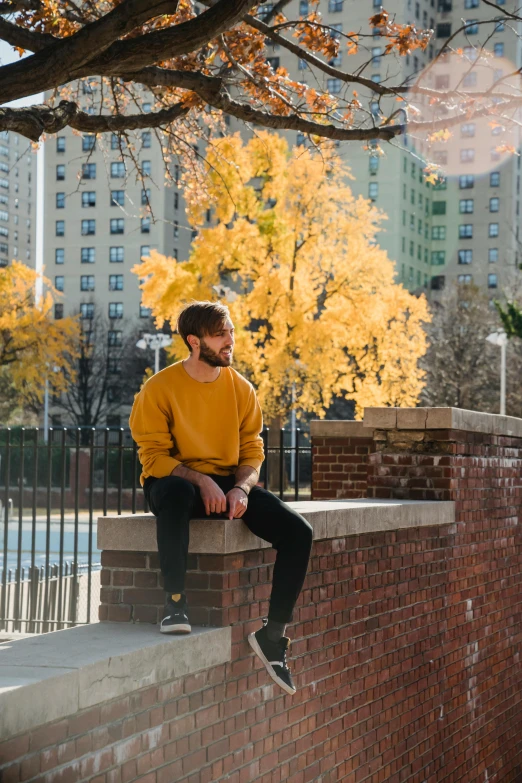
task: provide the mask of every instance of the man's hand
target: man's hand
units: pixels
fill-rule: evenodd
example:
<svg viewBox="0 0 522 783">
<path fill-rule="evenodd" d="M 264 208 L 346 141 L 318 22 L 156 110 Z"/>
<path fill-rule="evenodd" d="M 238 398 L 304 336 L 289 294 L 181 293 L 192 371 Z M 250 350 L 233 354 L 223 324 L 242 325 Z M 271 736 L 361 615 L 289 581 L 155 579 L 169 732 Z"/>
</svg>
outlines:
<svg viewBox="0 0 522 783">
<path fill-rule="evenodd" d="M 214 482 L 210 476 L 203 476 L 199 483 L 200 494 L 205 507 L 205 511 L 208 516 L 211 513 L 224 513 L 227 509 L 227 499 L 225 495 L 218 485 Z"/>
<path fill-rule="evenodd" d="M 242 517 L 248 505 L 248 497 L 240 488 L 234 488 L 226 494 L 226 499 L 228 503 L 228 511 L 227 515 L 229 519 Z"/>
</svg>

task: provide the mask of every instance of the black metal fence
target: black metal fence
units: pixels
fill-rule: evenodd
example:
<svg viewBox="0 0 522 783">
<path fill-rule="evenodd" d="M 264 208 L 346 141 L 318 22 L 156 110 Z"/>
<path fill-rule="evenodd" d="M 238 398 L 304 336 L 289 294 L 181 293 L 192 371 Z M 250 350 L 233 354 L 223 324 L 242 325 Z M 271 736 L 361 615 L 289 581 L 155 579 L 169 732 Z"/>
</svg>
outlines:
<svg viewBox="0 0 522 783">
<path fill-rule="evenodd" d="M 39 428 L 0 428 L 0 541 L 4 541 L 0 563 L 0 631 L 46 632 L 93 621 L 97 611 L 100 563 L 95 538 L 97 519 L 99 515 L 147 512 L 148 508 L 139 483 L 140 467 L 136 446 L 127 428 L 63 428 L 49 428 L 47 435 Z M 309 499 L 311 482 L 311 448 L 308 434 L 283 428 L 278 433 L 265 428 L 262 434 L 266 456 L 260 474 L 260 483 L 286 500 Z"/>
</svg>

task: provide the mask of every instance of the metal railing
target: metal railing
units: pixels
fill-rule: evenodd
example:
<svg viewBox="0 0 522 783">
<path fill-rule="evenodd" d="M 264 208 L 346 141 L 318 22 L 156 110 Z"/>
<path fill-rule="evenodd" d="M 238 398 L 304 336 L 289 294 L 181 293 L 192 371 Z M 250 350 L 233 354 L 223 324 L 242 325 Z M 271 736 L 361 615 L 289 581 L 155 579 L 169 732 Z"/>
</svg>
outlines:
<svg viewBox="0 0 522 783">
<path fill-rule="evenodd" d="M 0 542 L 4 543 L 0 557 L 0 631 L 46 632 L 96 620 L 99 584 L 100 554 L 95 545 L 96 521 L 99 515 L 147 512 L 148 507 L 139 483 L 141 469 L 135 444 L 128 428 L 49 428 L 47 440 L 40 428 L 0 428 Z M 287 500 L 309 499 L 311 495 L 311 449 L 308 434 L 283 428 L 277 434 L 265 428 L 262 433 L 266 457 L 260 475 L 260 484 Z"/>
</svg>

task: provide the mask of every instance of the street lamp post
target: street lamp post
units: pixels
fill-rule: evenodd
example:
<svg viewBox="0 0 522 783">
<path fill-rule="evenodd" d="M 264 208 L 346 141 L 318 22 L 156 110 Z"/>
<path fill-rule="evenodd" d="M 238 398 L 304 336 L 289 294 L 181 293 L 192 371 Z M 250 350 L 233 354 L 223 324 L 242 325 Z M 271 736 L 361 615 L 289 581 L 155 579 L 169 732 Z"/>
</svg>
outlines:
<svg viewBox="0 0 522 783">
<path fill-rule="evenodd" d="M 502 331 L 496 331 L 487 336 L 486 340 L 492 344 L 500 346 L 501 350 L 501 367 L 500 390 L 500 415 L 506 415 L 506 362 L 507 334 Z"/>
<path fill-rule="evenodd" d="M 161 348 L 165 348 L 172 343 L 172 338 L 168 335 L 161 333 L 154 334 L 144 334 L 142 338 L 136 343 L 136 346 L 144 350 L 148 348 L 154 350 L 155 354 L 155 373 L 159 372 L 159 352 Z"/>
</svg>

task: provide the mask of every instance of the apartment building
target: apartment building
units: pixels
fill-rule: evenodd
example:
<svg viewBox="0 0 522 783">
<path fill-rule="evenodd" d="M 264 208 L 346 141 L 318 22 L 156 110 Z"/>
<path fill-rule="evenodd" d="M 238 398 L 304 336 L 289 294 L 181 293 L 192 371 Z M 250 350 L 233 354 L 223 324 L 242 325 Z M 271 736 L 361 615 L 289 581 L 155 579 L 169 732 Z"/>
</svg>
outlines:
<svg viewBox="0 0 522 783">
<path fill-rule="evenodd" d="M 35 261 L 36 199 L 36 157 L 33 152 L 29 141 L 18 134 L 3 130 L 0 134 L 0 267 L 5 267 L 14 259 L 34 267 Z"/>
<path fill-rule="evenodd" d="M 499 155 L 495 150 L 501 140 L 497 129 L 487 127 L 492 140 L 489 165 L 474 166 L 481 153 L 472 149 L 473 123 L 465 123 L 455 130 L 451 146 L 468 166 L 455 167 L 435 186 L 426 183 L 423 173 L 428 147 L 427 140 L 404 138 L 380 145 L 385 155 L 377 156 L 361 142 L 339 143 L 340 154 L 349 164 L 355 180 L 349 183 L 355 194 L 370 198 L 387 216 L 377 240 L 396 264 L 397 279 L 413 291 L 425 291 L 430 298 L 436 298 L 444 287 L 456 281 L 463 284 L 473 282 L 492 297 L 509 284 L 518 263 L 520 156 Z M 396 21 L 434 30 L 434 37 L 425 51 L 417 50 L 406 57 L 383 57 L 384 44 L 378 31 L 369 28 L 368 19 L 380 10 L 381 0 L 354 3 L 349 0 L 320 0 L 319 7 L 325 24 L 345 33 L 353 31 L 372 36 L 360 38 L 358 54 L 348 55 L 343 41 L 338 57 L 331 63 L 347 70 L 356 70 L 367 63 L 362 72 L 374 82 L 397 84 L 406 79 L 417 80 L 439 50 L 442 43 L 466 21 L 473 24 L 451 43 L 462 50 L 466 61 L 472 63 L 476 46 L 488 38 L 487 48 L 506 71 L 506 62 L 521 63 L 521 38 L 506 30 L 501 19 L 487 29 L 478 22 L 495 17 L 495 10 L 477 0 L 390 0 L 384 7 Z M 285 66 L 292 77 L 304 82 L 316 83 L 305 62 L 277 46 L 269 45 L 273 67 Z M 398 106 L 391 99 L 378 100 L 356 84 L 359 100 L 376 116 L 385 117 Z M 319 75 L 323 85 L 330 93 L 351 96 L 353 87 L 337 79 Z M 295 0 L 287 8 L 287 17 L 307 13 L 311 5 L 305 0 Z M 301 133 L 286 134 L 290 143 L 307 143 Z M 429 150 L 436 153 L 444 171 L 445 148 Z M 491 71 L 497 79 L 502 75 L 494 62 Z M 507 6 L 504 0 L 497 0 L 497 5 Z M 272 4 L 265 4 L 266 13 Z"/>
<path fill-rule="evenodd" d="M 102 137 L 87 134 L 79 135 L 68 129 L 46 143 L 45 158 L 44 259 L 47 272 L 57 289 L 64 292 L 64 302 L 56 305 L 55 317 L 79 313 L 82 319 L 91 319 L 96 309 L 115 325 L 122 320 L 135 322 L 149 317 L 150 313 L 142 304 L 138 277 L 129 270 L 154 249 L 175 259 L 187 256 L 191 233 L 185 223 L 182 193 L 175 187 L 167 187 L 165 183 L 164 163 L 160 145 L 151 129 L 129 134 L 134 157 L 139 167 L 139 174 L 129 152 L 123 148 L 120 137 L 115 134 Z"/>
<path fill-rule="evenodd" d="M 520 134 L 516 126 L 504 125 L 493 116 L 471 122 L 465 122 L 453 130 L 453 136 L 447 143 L 434 145 L 433 156 L 448 173 L 433 202 L 431 235 L 432 283 L 433 299 L 441 289 L 456 282 L 463 284 L 474 283 L 492 299 L 508 295 L 518 278 L 520 217 L 520 156 L 500 151 L 504 145 L 520 149 Z M 522 59 L 520 24 L 510 21 L 507 26 L 502 15 L 478 0 L 445 0 L 441 3 L 436 28 L 436 41 L 440 42 L 457 31 L 465 21 L 467 28 L 451 42 L 463 53 L 459 61 L 453 56 L 441 61 L 430 75 L 430 82 L 436 89 L 451 89 L 458 78 L 470 90 L 487 90 L 516 70 Z M 486 48 L 492 56 L 487 64 L 476 63 L 477 49 L 487 38 Z M 497 0 L 497 5 L 514 11 L 514 3 Z M 497 19 L 495 24 L 480 25 L 486 20 Z M 511 89 L 509 79 L 504 84 L 503 91 Z"/>
</svg>

